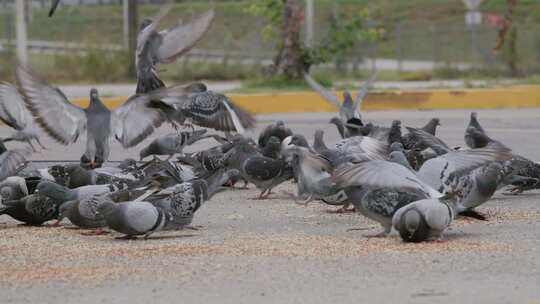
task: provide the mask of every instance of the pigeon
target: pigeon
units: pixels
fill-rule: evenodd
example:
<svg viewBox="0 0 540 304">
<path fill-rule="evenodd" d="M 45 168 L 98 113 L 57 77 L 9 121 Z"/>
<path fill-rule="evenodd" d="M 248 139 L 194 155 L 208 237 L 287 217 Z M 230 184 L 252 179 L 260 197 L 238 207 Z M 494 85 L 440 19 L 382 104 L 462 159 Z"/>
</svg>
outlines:
<svg viewBox="0 0 540 304">
<path fill-rule="evenodd" d="M 16 175 L 18 171 L 24 167 L 27 162 L 26 158 L 28 154 L 28 151 L 19 149 L 11 150 L 7 150 L 3 144 L 1 139 L 0 142 L 0 182 L 11 176 Z"/>
<path fill-rule="evenodd" d="M 20 221 L 28 225 L 38 226 L 48 221 L 58 218 L 60 204 L 54 200 L 38 193 L 34 193 L 15 200 L 6 200 L 2 202 L 3 207 L 0 207 L 0 214 L 4 213 L 7 214 L 16 220 Z"/>
<path fill-rule="evenodd" d="M 164 83 L 159 79 L 156 69 L 156 65 L 160 63 L 171 63 L 191 49 L 203 36 L 209 29 L 214 18 L 214 11 L 211 10 L 203 14 L 189 23 L 182 25 L 177 25 L 171 28 L 158 32 L 158 27 L 170 10 L 172 6 L 168 5 L 162 8 L 159 13 L 153 20 L 149 19 L 144 19 L 141 24 L 139 33 L 137 37 L 136 57 L 135 57 L 137 76 L 137 85 L 136 94 L 148 93 L 154 90 L 165 87 Z"/>
<path fill-rule="evenodd" d="M 5 141 L 14 140 L 27 142 L 34 152 L 36 150 L 30 140 L 35 140 L 41 148 L 45 148 L 41 143 L 31 114 L 26 108 L 22 97 L 16 87 L 8 83 L 0 83 L 0 121 L 17 131 L 8 138 L 3 140 Z"/>
<path fill-rule="evenodd" d="M 275 136 L 271 136 L 266 143 L 266 145 L 261 149 L 260 150 L 263 156 L 275 159 L 279 159 L 281 156 L 280 149 L 281 151 L 281 142 L 279 138 Z"/>
<path fill-rule="evenodd" d="M 293 177 L 292 168 L 284 161 L 262 156 L 256 149 L 256 148 L 245 142 L 238 142 L 233 149 L 228 152 L 225 158 L 228 168 L 237 169 L 242 177 L 249 182 L 254 184 L 262 191 L 257 199 L 266 199 L 271 192 L 272 188 Z"/>
<path fill-rule="evenodd" d="M 220 131 L 235 131 L 239 133 L 245 133 L 245 129 L 253 128 L 255 124 L 255 120 L 252 115 L 233 103 L 226 95 L 212 91 L 196 92 L 189 92 L 184 86 L 183 91 L 187 95 L 180 95 L 173 97 L 163 98 L 157 101 L 152 101 L 151 107 L 161 110 L 166 117 L 168 121 L 184 126 L 187 122 L 201 127 L 214 129 Z"/>
<path fill-rule="evenodd" d="M 349 153 L 345 151 L 341 151 L 337 149 L 330 149 L 326 144 L 323 139 L 324 133 L 322 130 L 316 130 L 314 136 L 313 149 L 321 156 L 328 160 L 331 166 L 335 168 L 345 163 L 355 160 L 359 160 L 358 154 Z M 289 142 L 283 142 L 286 144 Z M 368 159 L 367 155 L 365 159 Z"/>
<path fill-rule="evenodd" d="M 52 0 L 51 6 L 49 11 L 48 13 L 48 17 L 52 17 L 53 16 L 60 1 L 61 0 Z"/>
<path fill-rule="evenodd" d="M 392 221 L 392 225 L 399 234 L 403 241 L 408 242 L 419 242 L 431 240 L 442 240 L 444 231 L 448 228 L 454 219 L 457 213 L 457 205 L 456 198 L 450 194 L 439 198 L 432 198 L 419 200 L 411 203 L 397 210 L 393 216 Z"/>
<path fill-rule="evenodd" d="M 166 230 L 174 230 L 183 228 L 191 223 L 195 213 L 203 203 L 211 199 L 214 194 L 218 191 L 220 187 L 234 175 L 240 173 L 235 169 L 229 170 L 221 168 L 206 178 L 197 179 L 172 186 L 162 190 L 147 198 L 153 205 L 160 208 L 165 211 L 170 215 L 170 219 L 163 229 Z"/>
<path fill-rule="evenodd" d="M 113 230 L 126 235 L 121 238 L 130 239 L 136 236 L 143 235 L 145 239 L 149 237 L 154 232 L 162 230 L 171 219 L 171 215 L 167 213 L 162 209 L 154 206 L 152 203 L 143 201 L 132 201 L 115 203 L 111 199 L 102 201 L 97 208 L 97 213 L 105 219 L 106 226 Z"/>
<path fill-rule="evenodd" d="M 470 120 L 466 130 L 468 130 L 472 127 L 473 128 L 480 133 L 485 134 L 486 134 L 485 130 L 483 128 L 480 124 L 477 118 L 477 113 L 475 112 L 471 112 L 470 116 Z M 472 140 L 466 134 L 465 138 L 465 142 L 468 147 L 471 148 L 478 148 L 480 147 L 475 144 L 474 140 Z"/>
<path fill-rule="evenodd" d="M 65 202 L 60 205 L 58 219 L 60 221 L 65 218 L 68 218 L 71 223 L 76 226 L 83 229 L 98 229 L 94 234 L 100 234 L 104 232 L 100 228 L 107 226 L 106 225 L 105 218 L 101 215 L 97 213 L 97 208 L 101 202 L 99 194 L 80 200 L 70 200 Z"/>
<path fill-rule="evenodd" d="M 339 119 L 343 125 L 350 123 L 354 125 L 362 126 L 361 116 L 358 109 L 360 108 L 363 100 L 368 93 L 369 88 L 373 83 L 376 77 L 376 71 L 365 84 L 357 94 L 356 98 L 353 100 L 350 92 L 346 91 L 343 92 L 343 102 L 342 104 L 335 95 L 325 89 L 318 83 L 307 73 L 304 74 L 304 79 L 310 87 L 326 101 L 333 105 L 338 109 Z M 340 126 L 337 131 L 340 131 L 340 135 L 344 138 L 350 137 L 351 134 L 347 133 L 348 129 L 346 126 L 340 130 Z"/>
<path fill-rule="evenodd" d="M 35 77 L 24 66 L 18 65 L 17 70 L 17 78 L 25 103 L 39 125 L 53 138 L 60 143 L 67 145 L 75 143 L 83 131 L 87 130 L 87 144 L 86 151 L 82 158 L 88 161 L 90 168 L 100 167 L 100 162 L 108 161 L 109 151 L 109 138 L 112 134 L 125 147 L 132 147 L 138 144 L 159 127 L 164 120 L 163 114 L 159 111 L 146 106 L 154 99 L 158 99 L 174 94 L 185 94 L 182 88 L 163 89 L 151 94 L 141 94 L 132 96 L 120 107 L 110 112 L 100 100 L 96 89 L 90 90 L 90 104 L 88 108 L 83 109 L 71 104 L 64 94 L 58 89 L 52 87 L 45 82 Z"/>
<path fill-rule="evenodd" d="M 435 198 L 441 197 L 443 195 L 422 181 L 410 170 L 399 164 L 382 160 L 372 160 L 340 167 L 333 172 L 332 179 L 338 187 L 344 190 L 344 194 L 341 199 L 346 200 L 353 204 L 356 211 L 367 217 L 380 223 L 383 228 L 382 232 L 370 236 L 379 237 L 386 236 L 391 232 L 392 222 L 392 218 L 398 209 L 411 203 L 422 199 Z"/>
<path fill-rule="evenodd" d="M 433 188 L 441 192 L 443 192 L 448 180 L 456 176 L 462 176 L 467 174 L 474 169 L 494 161 L 505 161 L 511 158 L 511 150 L 505 146 L 498 142 L 493 142 L 484 148 L 457 151 L 449 147 L 443 141 L 424 131 L 412 128 L 406 128 L 412 133 L 432 149 L 437 152 L 440 156 L 427 160 L 420 168 L 417 173 L 418 177 Z"/>
<path fill-rule="evenodd" d="M 91 198 L 92 196 L 101 194 L 114 192 L 122 189 L 126 188 L 126 185 L 122 183 L 102 185 L 91 185 L 79 187 L 74 189 L 70 189 L 64 186 L 59 185 L 54 182 L 43 180 L 37 185 L 36 192 L 51 198 L 52 199 L 59 202 L 64 203 L 68 201 L 79 201 Z"/>
<path fill-rule="evenodd" d="M 415 149 L 420 151 L 424 150 L 428 148 L 427 146 L 423 145 L 414 137 L 413 133 L 408 133 L 402 136 L 402 141 L 404 149 L 409 150 Z M 436 130 L 437 126 L 440 126 L 440 122 L 439 118 L 432 118 L 424 127 L 420 128 L 422 130 L 430 134 L 435 136 L 436 134 Z"/>
<path fill-rule="evenodd" d="M 279 141 L 279 145 L 286 137 L 294 135 L 290 128 L 286 127 L 283 121 L 279 120 L 267 126 L 260 134 L 258 140 L 258 144 L 260 148 L 264 148 L 271 137 L 276 137 Z"/>
<path fill-rule="evenodd" d="M 187 132 L 173 133 L 163 136 L 157 138 L 152 141 L 147 147 L 143 148 L 140 152 L 140 160 L 142 160 L 148 156 L 153 155 L 167 155 L 171 156 L 177 153 L 182 153 L 184 147 L 191 145 L 196 142 L 203 139 L 210 137 L 204 135 L 208 130 L 199 130 L 192 132 Z"/>
<path fill-rule="evenodd" d="M 13 201 L 22 199 L 30 194 L 25 178 L 20 177 L 16 176 L 11 176 L 1 181 L 0 182 L 0 210 L 6 206 L 2 205 L 4 201 Z"/>
<path fill-rule="evenodd" d="M 304 201 L 300 204 L 307 205 L 310 201 L 320 199 L 324 202 L 325 197 L 331 196 L 335 196 L 339 190 L 331 180 L 331 175 L 333 168 L 329 160 L 327 160 L 324 156 L 313 153 L 308 148 L 292 145 L 284 146 L 294 157 L 292 163 L 293 170 L 297 183 L 298 190 L 297 197 L 302 198 Z M 331 202 L 335 200 L 331 198 Z M 336 204 L 328 203 L 334 205 Z"/>
</svg>

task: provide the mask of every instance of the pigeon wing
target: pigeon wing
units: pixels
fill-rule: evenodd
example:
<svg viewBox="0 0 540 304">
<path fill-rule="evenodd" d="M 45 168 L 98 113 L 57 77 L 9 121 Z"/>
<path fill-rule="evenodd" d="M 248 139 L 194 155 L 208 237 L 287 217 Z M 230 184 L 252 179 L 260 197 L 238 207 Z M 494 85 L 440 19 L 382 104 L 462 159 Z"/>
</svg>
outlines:
<svg viewBox="0 0 540 304">
<path fill-rule="evenodd" d="M 78 138 L 80 134 L 86 130 L 87 120 L 86 114 L 84 110 L 70 103 L 66 97 L 60 90 L 49 85 L 32 74 L 28 69 L 18 65 L 16 76 L 25 104 L 34 117 L 38 125 L 42 127 L 45 132 L 58 142 L 67 145 L 75 142 Z"/>
<path fill-rule="evenodd" d="M 157 51 L 156 57 L 159 62 L 164 63 L 171 63 L 179 57 L 189 51 L 203 36 L 209 29 L 215 16 L 214 10 L 210 10 L 189 23 L 184 25 L 178 25 L 165 31 L 159 32 L 162 37 L 162 41 Z"/>
</svg>

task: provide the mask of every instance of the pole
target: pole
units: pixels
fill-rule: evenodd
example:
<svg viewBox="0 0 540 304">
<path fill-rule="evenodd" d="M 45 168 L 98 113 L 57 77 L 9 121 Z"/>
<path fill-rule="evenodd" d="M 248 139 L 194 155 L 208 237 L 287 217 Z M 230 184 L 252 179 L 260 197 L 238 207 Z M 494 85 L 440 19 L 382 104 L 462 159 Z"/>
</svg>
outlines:
<svg viewBox="0 0 540 304">
<path fill-rule="evenodd" d="M 314 0 L 306 0 L 305 15 L 306 37 L 305 35 L 306 42 L 306 46 L 310 48 L 313 47 L 314 41 Z"/>
<path fill-rule="evenodd" d="M 129 0 L 122 0 L 123 10 L 123 44 L 125 49 L 129 49 L 129 8 L 128 10 L 129 4 Z"/>
<path fill-rule="evenodd" d="M 25 15 L 25 5 L 24 0 L 16 0 L 15 3 L 16 27 L 16 46 L 17 58 L 19 62 L 23 64 L 27 64 L 28 60 L 27 47 L 27 35 Z"/>
</svg>

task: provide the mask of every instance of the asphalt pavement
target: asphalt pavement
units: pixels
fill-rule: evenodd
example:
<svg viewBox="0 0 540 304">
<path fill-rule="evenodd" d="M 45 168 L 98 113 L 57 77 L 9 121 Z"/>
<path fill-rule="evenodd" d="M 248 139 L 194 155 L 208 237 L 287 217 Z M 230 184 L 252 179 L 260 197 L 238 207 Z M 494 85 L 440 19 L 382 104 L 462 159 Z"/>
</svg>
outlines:
<svg viewBox="0 0 540 304">
<path fill-rule="evenodd" d="M 311 303 L 540 303 L 540 191 L 532 191 L 519 196 L 508 196 L 500 193 L 478 210 L 489 215 L 488 222 L 459 219 L 453 223 L 444 241 L 419 244 L 405 244 L 395 235 L 385 239 L 368 239 L 362 235 L 377 232 L 379 228 L 377 224 L 355 213 L 336 214 L 333 207 L 314 202 L 306 207 L 295 204 L 284 192 L 295 192 L 295 184 L 287 183 L 278 187 L 269 200 L 251 200 L 259 193 L 251 184 L 248 190 L 233 190 L 219 193 L 196 213 L 194 224 L 200 229 L 155 234 L 148 240 L 117 241 L 116 234 L 100 236 L 85 236 L 66 221 L 63 228 L 21 226 L 6 216 L 0 216 L 0 303 Z M 492 137 L 508 145 L 515 153 L 540 161 L 540 109 L 479 110 L 479 120 Z M 449 110 L 445 111 L 408 111 L 368 112 L 363 114 L 364 120 L 389 126 L 393 119 L 400 119 L 404 126 L 420 126 L 433 117 L 440 117 L 442 125 L 438 133 L 450 146 L 461 146 L 469 111 Z M 267 123 L 280 119 L 296 132 L 303 134 L 311 141 L 316 129 L 324 129 L 327 144 L 338 141 L 336 129 L 327 123 L 332 115 L 324 113 L 310 114 L 264 114 L 258 117 L 259 125 L 253 136 Z M 41 139 L 47 149 L 31 155 L 33 160 L 78 160 L 84 149 L 84 138 L 70 147 L 58 145 L 44 134 Z M 112 144 L 111 161 L 138 156 L 138 151 L 148 140 L 136 148 L 125 150 L 116 143 Z M 210 139 L 187 149 L 192 151 L 215 144 Z M 153 137 L 173 131 L 163 126 Z M 7 136 L 11 130 L 1 126 L 0 137 Z M 363 230 L 348 231 L 351 227 Z"/>
</svg>

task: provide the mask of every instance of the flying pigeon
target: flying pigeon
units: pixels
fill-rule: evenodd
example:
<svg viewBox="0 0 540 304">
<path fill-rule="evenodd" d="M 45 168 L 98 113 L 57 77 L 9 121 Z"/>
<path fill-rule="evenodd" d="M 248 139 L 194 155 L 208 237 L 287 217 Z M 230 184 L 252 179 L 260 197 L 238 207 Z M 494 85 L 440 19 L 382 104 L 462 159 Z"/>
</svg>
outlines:
<svg viewBox="0 0 540 304">
<path fill-rule="evenodd" d="M 43 148 L 44 148 L 39 139 L 38 133 L 31 114 L 25 106 L 23 98 L 20 94 L 16 87 L 8 83 L 0 83 L 0 121 L 17 131 L 8 138 L 3 141 L 17 140 L 16 141 L 26 141 L 34 151 L 36 151 L 30 140 L 34 140 Z"/>
<path fill-rule="evenodd" d="M 194 47 L 194 46 L 203 36 L 209 29 L 214 17 L 214 11 L 210 10 L 187 24 L 180 24 L 168 29 L 158 32 L 158 27 L 170 10 L 172 6 L 168 5 L 162 8 L 159 13 L 153 20 L 149 19 L 144 19 L 141 24 L 139 33 L 137 37 L 136 59 L 137 81 L 136 93 L 146 93 L 166 86 L 158 77 L 156 69 L 156 65 L 160 63 L 171 63 Z"/>
<path fill-rule="evenodd" d="M 99 98 L 96 88 L 90 91 L 90 103 L 88 108 L 84 109 L 72 104 L 60 90 L 52 87 L 45 82 L 32 75 L 27 69 L 19 65 L 17 69 L 17 79 L 27 107 L 36 119 L 37 123 L 53 138 L 60 143 L 67 145 L 74 143 L 85 130 L 87 134 L 87 147 L 82 159 L 89 161 L 90 168 L 98 167 L 103 162 L 108 160 L 109 152 L 109 138 L 114 135 L 117 140 L 125 147 L 133 147 L 150 135 L 164 120 L 162 113 L 147 106 L 151 101 L 166 97 L 171 93 L 176 94 L 184 94 L 183 89 L 178 87 L 159 90 L 155 93 L 134 95 L 129 98 L 122 106 L 112 111 L 106 108 Z"/>
</svg>

